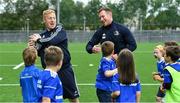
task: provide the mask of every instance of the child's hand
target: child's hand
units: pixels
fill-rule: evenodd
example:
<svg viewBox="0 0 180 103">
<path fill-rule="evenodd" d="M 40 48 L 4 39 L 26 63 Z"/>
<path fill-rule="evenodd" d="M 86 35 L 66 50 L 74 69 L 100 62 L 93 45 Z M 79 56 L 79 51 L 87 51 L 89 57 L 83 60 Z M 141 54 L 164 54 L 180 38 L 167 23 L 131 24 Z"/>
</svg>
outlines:
<svg viewBox="0 0 180 103">
<path fill-rule="evenodd" d="M 160 75 L 159 74 L 155 74 L 154 76 L 153 74 L 153 79 L 159 81 L 162 79 Z"/>
<path fill-rule="evenodd" d="M 164 93 L 165 91 L 165 90 L 162 84 L 161 83 L 160 90 L 160 91 Z"/>
<path fill-rule="evenodd" d="M 153 77 L 155 75 L 160 75 L 160 73 L 156 72 L 152 72 Z"/>
</svg>

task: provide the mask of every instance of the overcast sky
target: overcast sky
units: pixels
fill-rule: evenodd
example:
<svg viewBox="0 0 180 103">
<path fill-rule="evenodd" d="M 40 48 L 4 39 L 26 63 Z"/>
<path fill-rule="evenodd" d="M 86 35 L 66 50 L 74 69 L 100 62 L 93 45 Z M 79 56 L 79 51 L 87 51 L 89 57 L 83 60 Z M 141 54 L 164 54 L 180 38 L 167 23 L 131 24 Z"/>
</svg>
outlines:
<svg viewBox="0 0 180 103">
<path fill-rule="evenodd" d="M 104 5 L 106 2 L 107 1 L 111 1 L 113 3 L 121 1 L 122 0 L 101 0 Z M 84 3 L 85 4 L 86 4 L 90 1 L 92 0 L 74 0 L 76 3 L 76 1 L 80 1 Z"/>
</svg>

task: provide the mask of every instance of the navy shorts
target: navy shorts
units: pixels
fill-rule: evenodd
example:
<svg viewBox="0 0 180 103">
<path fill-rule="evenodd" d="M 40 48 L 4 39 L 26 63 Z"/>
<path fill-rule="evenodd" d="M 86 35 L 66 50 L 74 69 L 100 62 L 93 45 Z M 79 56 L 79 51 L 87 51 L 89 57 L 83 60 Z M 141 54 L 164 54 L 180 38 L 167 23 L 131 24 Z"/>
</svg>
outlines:
<svg viewBox="0 0 180 103">
<path fill-rule="evenodd" d="M 158 89 L 157 95 L 155 96 L 160 97 L 162 98 L 165 97 L 165 93 L 160 90 L 160 86 Z"/>
<path fill-rule="evenodd" d="M 111 92 L 103 90 L 97 88 L 96 91 L 97 96 L 100 103 L 106 102 L 107 103 L 113 102 L 112 101 L 111 97 L 112 98 L 111 96 Z"/>
<path fill-rule="evenodd" d="M 76 84 L 74 73 L 71 67 L 64 69 L 61 70 L 61 68 L 59 72 L 58 70 L 58 74 L 62 83 L 63 89 L 63 98 L 66 99 L 66 98 L 70 99 L 74 99 L 79 97 L 79 92 L 77 87 Z"/>
</svg>

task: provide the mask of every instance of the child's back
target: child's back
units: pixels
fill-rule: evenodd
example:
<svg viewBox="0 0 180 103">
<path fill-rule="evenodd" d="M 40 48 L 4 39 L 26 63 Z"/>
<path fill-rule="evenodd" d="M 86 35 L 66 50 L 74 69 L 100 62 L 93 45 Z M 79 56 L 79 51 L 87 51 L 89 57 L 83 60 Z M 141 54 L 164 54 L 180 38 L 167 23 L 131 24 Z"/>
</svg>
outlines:
<svg viewBox="0 0 180 103">
<path fill-rule="evenodd" d="M 37 81 L 41 72 L 41 70 L 37 68 L 34 64 L 37 56 L 37 52 L 36 49 L 32 47 L 30 47 L 26 48 L 23 52 L 23 58 L 25 66 L 25 67 L 21 73 L 20 76 L 20 85 L 22 89 L 23 101 L 24 102 L 37 102 L 39 98 L 40 95 L 37 89 Z"/>
<path fill-rule="evenodd" d="M 124 84 L 119 81 L 119 74 L 117 74 L 113 77 L 113 81 L 112 86 L 113 91 L 120 91 L 120 95 L 116 97 L 116 102 L 136 102 L 137 93 L 136 95 L 136 93 L 141 91 L 141 85 L 139 80 L 137 77 L 137 80 L 133 83 L 126 85 L 128 84 Z"/>
<path fill-rule="evenodd" d="M 63 95 L 62 95 L 63 93 L 62 88 L 63 90 L 62 85 L 62 84 L 56 72 L 55 72 L 50 69 L 45 69 L 42 73 L 42 74 L 39 79 L 38 82 L 38 87 L 40 91 L 41 92 L 43 97 L 47 97 L 51 98 L 51 102 L 63 102 Z M 42 99 L 43 98 L 40 98 L 40 102 Z"/>
<path fill-rule="evenodd" d="M 22 72 L 21 71 L 20 78 L 20 85 L 22 88 L 23 101 L 26 102 L 33 102 L 38 101 L 40 93 L 39 95 L 39 92 L 37 90 L 37 81 L 39 77 L 41 71 L 33 65 L 29 66 L 26 66 Z"/>
<path fill-rule="evenodd" d="M 113 91 L 111 95 L 117 103 L 118 102 L 139 102 L 140 100 L 141 91 L 141 87 L 140 82 L 135 71 L 135 66 L 132 52 L 131 51 L 127 49 L 124 49 L 119 53 L 117 61 L 118 74 L 117 74 L 113 77 L 112 88 Z"/>
<path fill-rule="evenodd" d="M 101 47 L 102 53 L 102 59 L 101 59 L 99 67 L 97 76 L 96 77 L 96 85 L 95 83 L 96 89 L 96 93 L 99 100 L 99 102 L 111 102 L 111 98 L 112 86 L 112 78 L 115 73 L 117 73 L 116 64 L 115 60 L 112 57 L 114 50 L 114 45 L 113 43 L 109 41 L 104 41 L 106 42 L 103 42 Z"/>
<path fill-rule="evenodd" d="M 53 46 L 49 46 L 49 47 L 45 49 L 44 62 L 45 60 L 46 65 L 46 69 L 42 72 L 40 77 L 38 81 L 38 90 L 39 90 L 41 94 L 41 99 L 40 97 L 39 102 L 43 102 L 47 103 L 52 102 L 57 102 L 59 103 L 63 102 L 63 90 L 61 81 L 58 76 L 57 72 L 58 72 L 62 65 L 63 56 L 63 52 L 59 47 Z"/>
</svg>

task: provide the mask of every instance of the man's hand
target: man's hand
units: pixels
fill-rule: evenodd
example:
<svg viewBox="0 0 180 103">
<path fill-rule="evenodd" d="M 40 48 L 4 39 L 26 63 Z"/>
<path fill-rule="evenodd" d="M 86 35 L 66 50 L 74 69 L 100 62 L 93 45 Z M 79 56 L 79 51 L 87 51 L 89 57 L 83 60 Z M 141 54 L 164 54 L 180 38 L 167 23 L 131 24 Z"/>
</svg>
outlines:
<svg viewBox="0 0 180 103">
<path fill-rule="evenodd" d="M 29 40 L 31 40 L 35 42 L 40 38 L 42 37 L 38 34 L 34 34 L 30 36 L 29 35 Z"/>
<path fill-rule="evenodd" d="M 40 38 L 42 37 L 38 34 L 34 34 L 30 36 L 29 35 L 28 46 L 35 46 L 35 42 Z"/>
<path fill-rule="evenodd" d="M 98 53 L 101 52 L 101 47 L 99 45 L 95 45 L 92 49 L 93 54 L 94 53 Z"/>
</svg>

